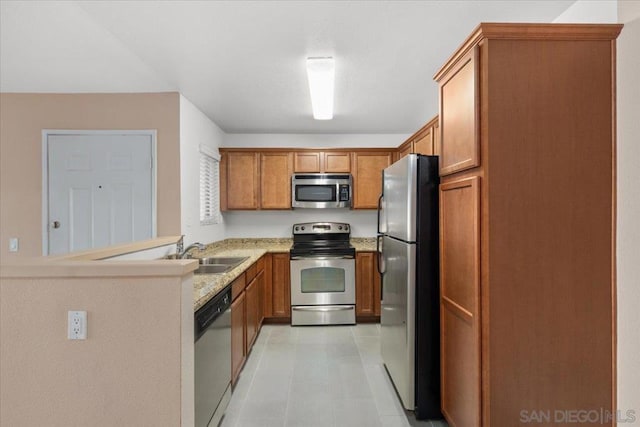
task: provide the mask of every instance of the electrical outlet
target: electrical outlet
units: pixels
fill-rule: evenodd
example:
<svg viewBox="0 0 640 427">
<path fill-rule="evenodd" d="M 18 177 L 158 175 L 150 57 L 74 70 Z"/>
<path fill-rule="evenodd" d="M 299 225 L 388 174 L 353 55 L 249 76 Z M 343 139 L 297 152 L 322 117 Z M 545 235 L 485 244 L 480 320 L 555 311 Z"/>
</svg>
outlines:
<svg viewBox="0 0 640 427">
<path fill-rule="evenodd" d="M 87 336 L 87 311 L 68 311 L 68 340 L 86 340 Z"/>
<path fill-rule="evenodd" d="M 9 239 L 9 252 L 18 252 L 19 246 L 19 239 L 15 237 Z"/>
</svg>

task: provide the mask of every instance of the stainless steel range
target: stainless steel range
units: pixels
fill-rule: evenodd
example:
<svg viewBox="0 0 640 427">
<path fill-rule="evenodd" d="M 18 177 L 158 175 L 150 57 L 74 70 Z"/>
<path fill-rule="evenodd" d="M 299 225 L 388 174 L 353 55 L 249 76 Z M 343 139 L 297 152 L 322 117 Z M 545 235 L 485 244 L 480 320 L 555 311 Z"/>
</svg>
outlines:
<svg viewBox="0 0 640 427">
<path fill-rule="evenodd" d="M 318 222 L 293 224 L 293 245 L 290 252 L 292 325 L 312 325 L 355 324 L 355 250 L 350 244 L 350 225 L 343 223 Z"/>
</svg>

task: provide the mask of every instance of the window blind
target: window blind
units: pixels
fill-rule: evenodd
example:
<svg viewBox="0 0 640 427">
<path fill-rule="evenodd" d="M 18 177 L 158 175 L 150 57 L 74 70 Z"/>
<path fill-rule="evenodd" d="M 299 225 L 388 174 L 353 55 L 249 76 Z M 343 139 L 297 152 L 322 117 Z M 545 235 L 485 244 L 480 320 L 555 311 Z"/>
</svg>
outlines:
<svg viewBox="0 0 640 427">
<path fill-rule="evenodd" d="M 216 224 L 220 223 L 220 211 L 219 174 L 219 160 L 215 158 L 209 150 L 204 150 L 201 146 L 200 153 L 200 225 Z"/>
</svg>

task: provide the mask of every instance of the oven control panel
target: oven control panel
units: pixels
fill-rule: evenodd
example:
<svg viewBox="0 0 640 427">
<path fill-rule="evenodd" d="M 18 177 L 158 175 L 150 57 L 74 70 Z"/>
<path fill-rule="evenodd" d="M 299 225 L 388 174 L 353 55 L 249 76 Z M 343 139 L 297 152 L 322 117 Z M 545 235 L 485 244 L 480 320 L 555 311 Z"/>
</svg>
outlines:
<svg viewBox="0 0 640 427">
<path fill-rule="evenodd" d="M 314 222 L 312 223 L 299 223 L 293 225 L 293 234 L 315 234 L 338 233 L 350 233 L 350 228 L 349 224 L 345 223 L 323 222 Z"/>
</svg>

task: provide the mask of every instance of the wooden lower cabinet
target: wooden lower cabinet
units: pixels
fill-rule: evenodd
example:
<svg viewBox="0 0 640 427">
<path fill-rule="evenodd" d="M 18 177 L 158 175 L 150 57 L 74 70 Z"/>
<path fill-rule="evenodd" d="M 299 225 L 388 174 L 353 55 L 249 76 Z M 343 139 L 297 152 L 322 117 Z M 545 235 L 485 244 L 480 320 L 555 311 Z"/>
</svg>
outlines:
<svg viewBox="0 0 640 427">
<path fill-rule="evenodd" d="M 245 361 L 259 333 L 264 315 L 264 279 L 267 268 L 266 255 L 253 264 L 232 283 L 231 326 L 232 378 L 232 385 L 236 382 L 237 378 L 241 371 Z M 245 288 L 245 278 L 248 283 Z"/>
<path fill-rule="evenodd" d="M 262 325 L 264 319 L 265 293 L 265 277 L 266 277 L 264 269 L 262 269 L 256 278 L 257 294 L 257 325 L 258 331 Z M 262 259 L 264 260 L 264 256 Z"/>
<path fill-rule="evenodd" d="M 290 264 L 289 253 L 275 253 L 269 255 L 271 261 L 269 266 L 265 265 L 265 318 L 274 319 L 285 321 L 291 317 L 290 292 Z"/>
<path fill-rule="evenodd" d="M 361 320 L 366 320 L 362 318 L 374 318 L 380 316 L 380 276 L 377 270 L 377 252 L 358 252 L 356 255 L 356 271 L 355 275 L 356 283 L 356 316 Z"/>
<path fill-rule="evenodd" d="M 255 278 L 247 287 L 245 292 L 246 296 L 246 342 L 247 354 L 253 343 L 257 335 L 258 329 L 258 293 L 257 278 Z"/>
<path fill-rule="evenodd" d="M 232 384 L 235 384 L 238 376 L 244 364 L 246 357 L 246 348 L 245 344 L 246 326 L 245 318 L 246 302 L 245 292 L 243 290 L 231 305 L 231 360 Z"/>
</svg>

